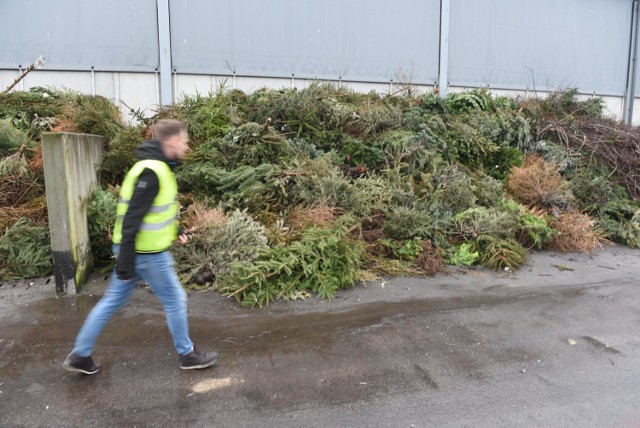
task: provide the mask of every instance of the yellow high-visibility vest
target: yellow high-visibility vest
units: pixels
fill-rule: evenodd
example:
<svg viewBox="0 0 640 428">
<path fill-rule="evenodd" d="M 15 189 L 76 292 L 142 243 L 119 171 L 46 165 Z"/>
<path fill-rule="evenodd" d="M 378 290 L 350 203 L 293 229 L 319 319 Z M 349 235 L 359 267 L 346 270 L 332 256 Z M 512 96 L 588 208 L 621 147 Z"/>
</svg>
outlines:
<svg viewBox="0 0 640 428">
<path fill-rule="evenodd" d="M 158 252 L 168 249 L 177 237 L 179 209 L 177 199 L 178 195 L 175 175 L 167 163 L 159 160 L 143 160 L 135 163 L 126 176 L 121 188 L 119 200 L 117 206 L 117 215 L 114 228 L 113 239 L 114 244 L 120 244 L 122 239 L 122 223 L 129 206 L 129 203 L 139 176 L 145 168 L 153 170 L 159 179 L 159 190 L 149 210 L 143 219 L 135 240 L 135 252 L 147 253 Z"/>
</svg>

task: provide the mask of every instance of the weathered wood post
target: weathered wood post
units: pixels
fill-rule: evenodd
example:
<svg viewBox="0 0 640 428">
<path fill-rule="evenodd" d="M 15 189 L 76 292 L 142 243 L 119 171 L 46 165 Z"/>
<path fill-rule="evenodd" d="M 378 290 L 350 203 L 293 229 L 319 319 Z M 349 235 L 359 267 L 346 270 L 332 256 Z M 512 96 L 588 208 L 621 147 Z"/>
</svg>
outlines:
<svg viewBox="0 0 640 428">
<path fill-rule="evenodd" d="M 97 184 L 97 167 L 100 163 L 104 154 L 104 138 L 96 135 L 65 133 L 45 133 L 42 135 L 45 184 L 56 289 L 58 294 L 74 294 L 85 279 L 93 263 L 89 239 L 87 217 L 87 207 L 91 200 L 91 195 Z"/>
</svg>

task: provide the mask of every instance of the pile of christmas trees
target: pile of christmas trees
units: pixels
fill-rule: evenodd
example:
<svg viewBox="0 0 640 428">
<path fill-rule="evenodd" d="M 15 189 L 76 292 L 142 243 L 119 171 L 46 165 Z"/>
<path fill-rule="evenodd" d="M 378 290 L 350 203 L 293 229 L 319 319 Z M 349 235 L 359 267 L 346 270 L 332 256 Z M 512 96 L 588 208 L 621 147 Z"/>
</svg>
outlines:
<svg viewBox="0 0 640 428">
<path fill-rule="evenodd" d="M 149 134 L 149 127 L 161 117 L 184 120 L 190 135 L 192 152 L 177 171 L 183 209 L 183 226 L 196 232 L 190 245 L 174 249 L 178 269 L 186 286 L 217 289 L 249 305 L 264 305 L 275 299 L 303 298 L 313 293 L 330 299 L 339 289 L 374 274 L 434 274 L 447 265 L 485 265 L 497 269 L 520 267 L 530 250 L 595 251 L 607 240 L 640 247 L 640 132 L 603 116 L 601 99 L 579 100 L 575 90 L 554 93 L 543 99 L 517 100 L 493 96 L 485 91 L 473 91 L 440 98 L 430 92 L 422 96 L 383 96 L 375 93 L 363 94 L 325 84 L 314 84 L 303 90 L 261 90 L 249 95 L 236 90 L 184 97 L 178 104 L 161 109 L 152 119 L 139 116 L 136 124 L 122 124 L 115 107 L 102 98 L 40 90 L 8 94 L 24 102 L 11 111 L 0 98 L 0 118 L 4 127 L 0 147 L 13 163 L 38 162 L 38 133 L 45 129 L 98 133 L 107 137 L 107 150 L 101 170 L 102 189 L 96 193 L 90 216 L 90 230 L 95 257 L 107 261 L 117 187 L 129 167 L 135 162 L 134 150 Z M 41 176 L 31 176 L 30 197 L 1 203 L 0 210 L 26 209 L 26 200 L 43 205 Z M 42 215 L 13 216 L 5 227 L 8 234 L 19 221 L 32 221 L 43 226 Z M 16 184 L 16 171 L 5 174 L 0 168 L 0 179 Z M 18 275 L 6 261 L 0 269 Z M 4 135 L 19 135 L 7 146 Z M 7 252 L 0 237 L 0 257 Z"/>
</svg>

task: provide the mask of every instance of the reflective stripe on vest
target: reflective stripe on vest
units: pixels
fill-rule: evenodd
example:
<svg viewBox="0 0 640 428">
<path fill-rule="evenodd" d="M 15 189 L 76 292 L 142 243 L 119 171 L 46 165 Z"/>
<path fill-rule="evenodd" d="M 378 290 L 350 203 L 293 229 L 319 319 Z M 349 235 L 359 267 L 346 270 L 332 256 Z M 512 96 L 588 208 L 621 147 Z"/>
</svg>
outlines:
<svg viewBox="0 0 640 428">
<path fill-rule="evenodd" d="M 178 221 L 177 183 L 174 175 L 170 168 L 165 162 L 156 160 L 144 160 L 136 163 L 128 173 L 121 187 L 120 198 L 117 205 L 117 213 L 113 236 L 113 242 L 118 245 L 122 241 L 122 224 L 127 211 L 139 177 L 143 170 L 147 168 L 153 170 L 159 180 L 159 190 L 150 208 L 145 215 L 136 235 L 135 246 L 136 252 L 157 252 L 167 250 L 177 237 Z"/>
<path fill-rule="evenodd" d="M 148 212 L 151 213 L 160 213 L 173 208 L 174 203 L 173 202 L 162 206 L 151 206 Z M 130 201 L 128 200 L 124 200 L 120 198 L 118 202 L 120 204 L 129 205 Z"/>
</svg>

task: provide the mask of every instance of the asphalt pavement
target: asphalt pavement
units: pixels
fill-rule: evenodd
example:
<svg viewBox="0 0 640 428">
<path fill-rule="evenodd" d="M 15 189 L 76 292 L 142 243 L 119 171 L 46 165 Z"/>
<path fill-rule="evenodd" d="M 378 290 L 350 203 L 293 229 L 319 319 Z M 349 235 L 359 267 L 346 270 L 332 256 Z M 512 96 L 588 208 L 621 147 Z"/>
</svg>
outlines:
<svg viewBox="0 0 640 428">
<path fill-rule="evenodd" d="M 452 268 L 434 278 L 384 278 L 341 291 L 333 301 L 311 299 L 276 303 L 266 308 L 245 308 L 215 292 L 189 292 L 190 333 L 196 345 L 220 353 L 219 365 L 202 371 L 180 371 L 160 304 L 146 287 L 137 290 L 131 302 L 112 319 L 98 342 L 93 358 L 104 366 L 94 377 L 66 372 L 60 367 L 80 326 L 106 288 L 103 276 L 93 276 L 81 294 L 57 298 L 51 279 L 0 284 L 0 427 L 104 426 L 303 427 L 640 427 L 640 251 L 615 245 L 593 255 L 544 252 L 530 255 L 527 265 L 515 272 Z"/>
</svg>

